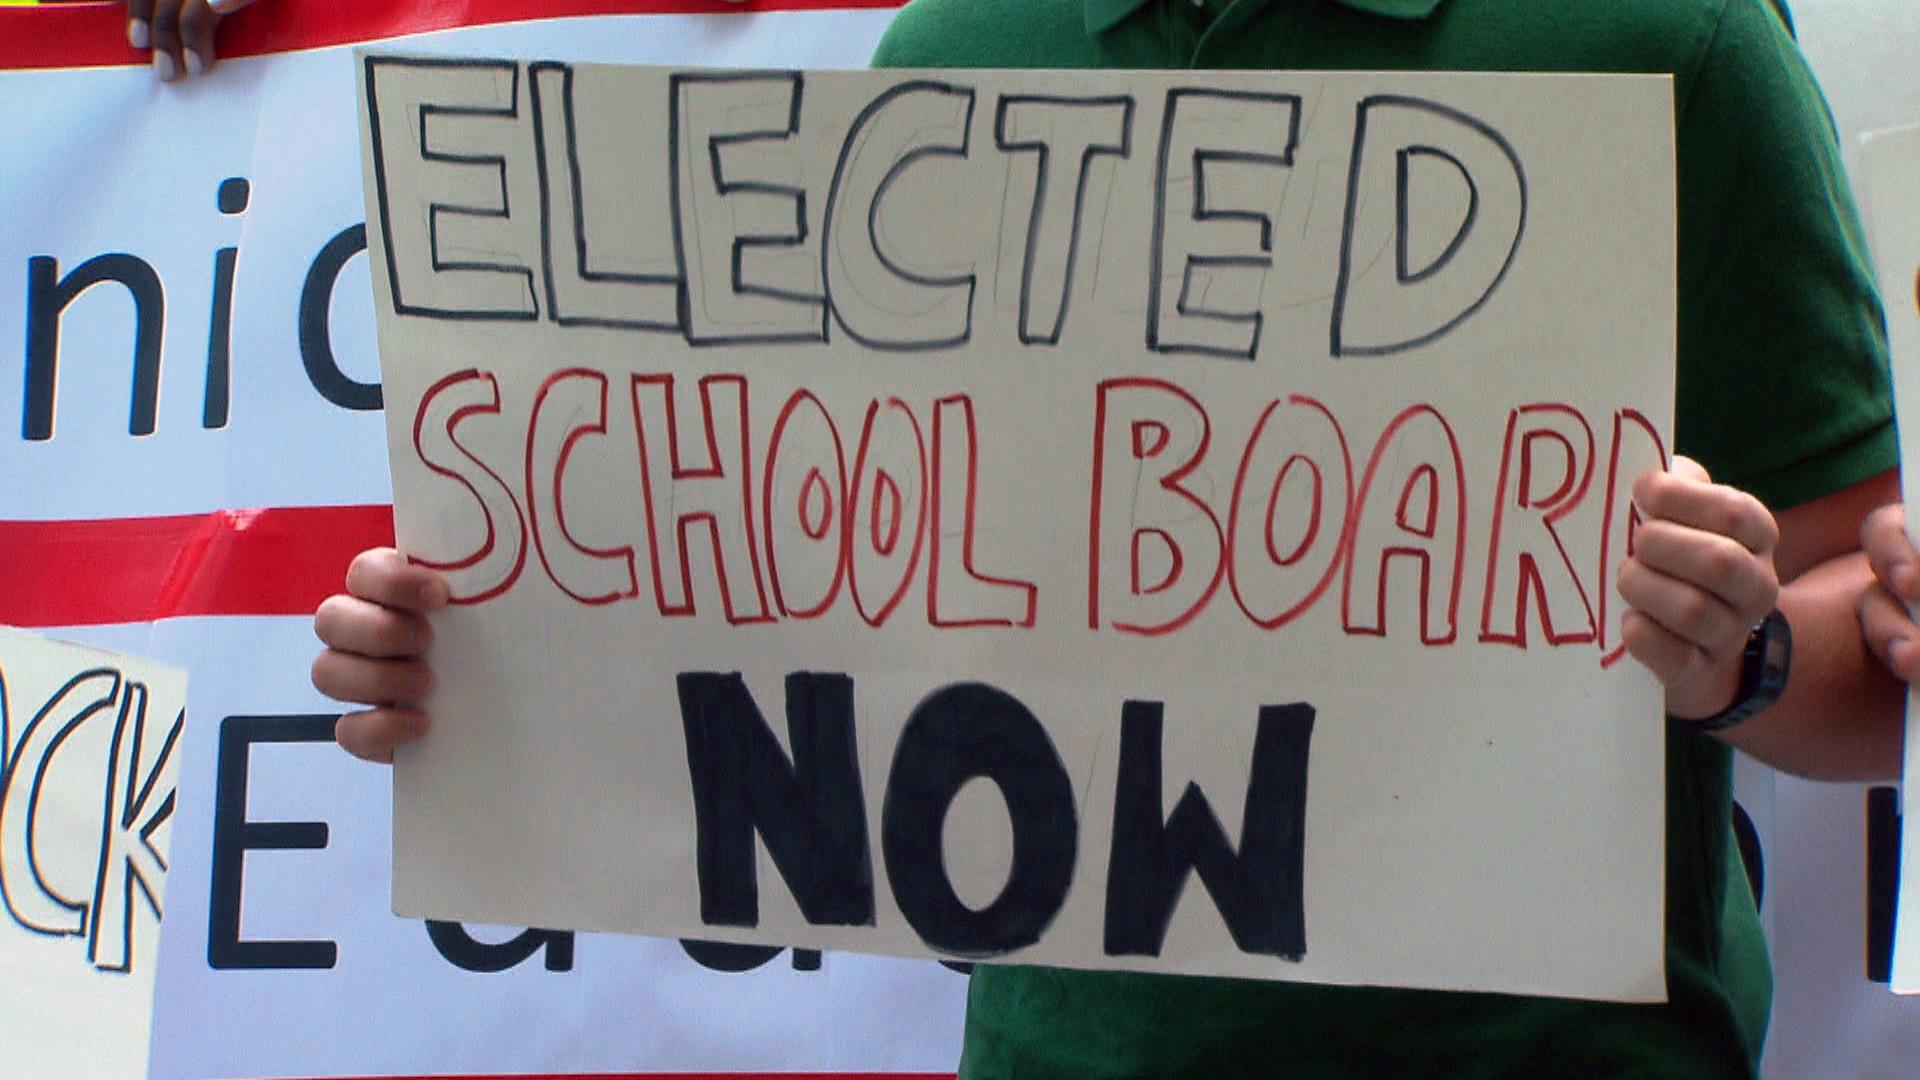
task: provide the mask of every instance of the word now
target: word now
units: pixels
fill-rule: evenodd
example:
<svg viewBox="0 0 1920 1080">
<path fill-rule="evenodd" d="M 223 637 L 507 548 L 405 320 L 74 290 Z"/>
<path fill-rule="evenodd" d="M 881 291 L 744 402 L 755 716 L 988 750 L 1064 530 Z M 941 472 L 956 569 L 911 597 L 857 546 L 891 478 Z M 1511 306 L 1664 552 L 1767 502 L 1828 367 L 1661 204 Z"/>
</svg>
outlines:
<svg viewBox="0 0 1920 1080">
<path fill-rule="evenodd" d="M 894 748 L 883 804 L 879 846 L 895 905 L 927 947 L 950 956 L 982 960 L 1038 943 L 1069 896 L 1079 858 L 1079 797 L 1044 725 L 1019 699 L 992 685 L 971 681 L 937 688 L 912 710 Z M 701 918 L 707 926 L 758 926 L 757 835 L 809 924 L 871 927 L 876 919 L 871 847 L 854 733 L 854 681 L 844 674 L 794 673 L 785 683 L 790 761 L 738 673 L 683 673 L 677 682 L 694 801 Z M 1107 861 L 1103 950 L 1109 956 L 1158 956 L 1189 874 L 1198 876 L 1240 950 L 1298 961 L 1306 951 L 1303 878 L 1308 756 L 1316 709 L 1304 702 L 1260 707 L 1237 850 L 1197 785 L 1189 784 L 1171 813 L 1162 817 L 1162 703 L 1130 700 L 1123 705 L 1112 840 Z M 1011 868 L 995 899 L 979 907 L 963 901 L 947 871 L 945 818 L 963 786 L 977 778 L 989 779 L 999 793 L 1012 829 Z"/>
<path fill-rule="evenodd" d="M 1317 399 L 1298 394 L 1273 399 L 1224 462 L 1213 450 L 1213 422 L 1201 400 L 1171 381 L 1126 377 L 1094 386 L 1084 601 L 1087 627 L 1143 635 L 1171 634 L 1228 598 L 1252 625 L 1277 631 L 1335 593 L 1346 634 L 1387 636 L 1390 573 L 1403 566 L 1419 582 L 1415 631 L 1427 646 L 1457 641 L 1466 572 L 1468 520 L 1489 518 L 1477 640 L 1527 647 L 1534 623 L 1549 646 L 1593 643 L 1614 658 L 1612 576 L 1631 545 L 1633 462 L 1659 463 L 1665 450 L 1651 422 L 1630 409 L 1606 417 L 1604 452 L 1594 422 L 1573 406 L 1540 402 L 1510 409 L 1498 465 L 1469 472 L 1450 421 L 1431 404 L 1405 407 L 1358 457 L 1339 417 Z M 938 397 L 927 410 L 893 397 L 870 399 L 857 423 L 835 415 L 807 389 L 787 394 L 762 445 L 754 446 L 748 377 L 716 374 L 698 380 L 697 430 L 687 430 L 672 374 L 627 376 L 637 465 L 654 604 L 664 617 L 697 615 L 695 553 L 703 549 L 728 623 L 815 619 L 845 604 L 875 628 L 894 618 L 917 583 L 925 588 L 924 620 L 933 627 L 1033 627 L 1040 593 L 1034 583 L 981 570 L 975 549 L 975 502 L 984 489 L 975 403 L 967 393 Z M 470 530 L 447 541 L 455 550 L 414 556 L 447 574 L 456 603 L 480 603 L 513 588 L 532 559 L 560 592 L 586 606 L 636 599 L 641 593 L 637 546 L 591 547 L 572 531 L 562 510 L 571 457 L 583 440 L 608 436 L 611 377 L 586 367 L 553 373 L 535 393 L 519 444 L 523 465 L 510 482 L 461 438 L 464 426 L 501 423 L 498 379 L 474 368 L 445 377 L 423 394 L 412 427 L 412 448 L 424 467 L 465 489 L 475 509 Z M 1563 534 L 1569 514 L 1598 500 L 1599 543 L 1597 565 L 1576 565 Z M 1204 474 L 1227 496 L 1202 497 L 1195 481 Z M 1472 491 L 1469 475 L 1493 477 L 1492 491 Z"/>
</svg>

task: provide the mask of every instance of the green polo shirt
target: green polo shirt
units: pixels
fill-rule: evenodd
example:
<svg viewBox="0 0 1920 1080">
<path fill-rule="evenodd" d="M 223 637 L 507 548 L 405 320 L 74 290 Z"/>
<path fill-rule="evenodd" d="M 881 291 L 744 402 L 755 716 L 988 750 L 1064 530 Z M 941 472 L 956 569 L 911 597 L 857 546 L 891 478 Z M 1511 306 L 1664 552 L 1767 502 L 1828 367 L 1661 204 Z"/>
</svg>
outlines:
<svg viewBox="0 0 1920 1080">
<path fill-rule="evenodd" d="M 1794 44 L 1778 0 L 914 0 L 898 14 L 875 55 L 875 65 L 897 67 L 1172 68 L 1658 72 L 1676 76 L 1679 234 L 1676 449 L 1779 509 L 1825 495 L 1896 466 L 1883 323 L 1825 104 Z M 1744 1077 L 1755 1073 L 1769 1006 L 1770 978 L 1754 904 L 1730 841 L 1730 754 L 1719 742 L 1672 725 L 1668 740 L 1667 971 L 1670 1001 L 1654 1006 L 987 966 L 973 975 L 961 1072 L 968 1077 L 1523 1077 Z"/>
</svg>

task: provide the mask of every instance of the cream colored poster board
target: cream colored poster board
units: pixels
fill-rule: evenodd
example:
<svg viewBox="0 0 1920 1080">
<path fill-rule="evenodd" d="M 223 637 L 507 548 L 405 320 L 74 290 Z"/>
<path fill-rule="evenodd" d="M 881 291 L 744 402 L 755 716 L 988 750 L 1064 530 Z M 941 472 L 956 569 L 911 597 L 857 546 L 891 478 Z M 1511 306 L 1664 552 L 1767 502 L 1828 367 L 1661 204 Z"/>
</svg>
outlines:
<svg viewBox="0 0 1920 1080">
<path fill-rule="evenodd" d="M 1910 506 L 1915 503 L 1914 481 L 1920 474 L 1920 433 L 1913 427 L 1920 415 L 1920 125 L 1868 134 L 1862 144 L 1859 165 L 1879 281 L 1886 309 L 1896 409 L 1900 432 L 1903 497 Z M 1920 893 L 1920 829 L 1912 825 L 1920 819 L 1914 812 L 1915 779 L 1920 776 L 1920 747 L 1913 736 L 1914 700 L 1910 691 L 1902 795 L 1901 884 L 1896 922 L 1892 988 L 1900 994 L 1920 993 L 1920 912 L 1912 907 Z"/>
<path fill-rule="evenodd" d="M 186 673 L 151 662 L 59 642 L 0 626 L 0 892 L 8 918 L 0 925 L 0 1071 L 3 1075 L 144 1080 L 147 1071 L 155 973 L 178 760 L 175 752 L 186 704 Z"/>
<path fill-rule="evenodd" d="M 1661 460 L 1670 425 L 1674 342 L 1671 93 L 1666 79 L 1307 73 L 719 72 L 363 55 L 360 74 L 369 225 L 399 541 L 413 558 L 446 571 L 459 602 L 435 622 L 434 733 L 396 762 L 395 906 L 405 914 L 978 960 L 1645 1000 L 1662 997 L 1663 742 L 1658 686 L 1620 652 L 1613 576 L 1631 534 L 1630 479 Z"/>
</svg>

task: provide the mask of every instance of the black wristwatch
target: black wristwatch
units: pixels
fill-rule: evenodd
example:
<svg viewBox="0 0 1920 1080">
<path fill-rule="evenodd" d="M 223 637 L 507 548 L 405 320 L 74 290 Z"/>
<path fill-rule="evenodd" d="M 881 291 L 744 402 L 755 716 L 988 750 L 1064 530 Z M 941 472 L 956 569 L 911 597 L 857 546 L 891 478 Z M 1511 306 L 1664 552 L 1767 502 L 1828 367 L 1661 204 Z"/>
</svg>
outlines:
<svg viewBox="0 0 1920 1080">
<path fill-rule="evenodd" d="M 1720 712 L 1704 718 L 1680 721 L 1700 731 L 1709 732 L 1725 730 L 1741 723 L 1776 702 L 1783 693 L 1788 679 L 1792 649 L 1792 637 L 1790 627 L 1784 615 L 1776 609 L 1752 626 L 1743 654 L 1740 677 L 1734 701 Z"/>
</svg>

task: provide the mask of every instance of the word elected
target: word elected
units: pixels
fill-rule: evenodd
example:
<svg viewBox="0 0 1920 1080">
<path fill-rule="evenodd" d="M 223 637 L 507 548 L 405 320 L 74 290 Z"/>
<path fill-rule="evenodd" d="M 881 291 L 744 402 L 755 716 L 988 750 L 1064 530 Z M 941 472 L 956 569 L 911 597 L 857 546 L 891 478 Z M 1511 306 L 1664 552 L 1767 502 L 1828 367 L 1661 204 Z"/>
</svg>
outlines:
<svg viewBox="0 0 1920 1080">
<path fill-rule="evenodd" d="M 1626 462 L 1664 460 L 1664 446 L 1652 423 L 1631 408 L 1613 414 L 1603 455 L 1594 421 L 1572 405 L 1539 402 L 1510 410 L 1497 469 L 1468 469 L 1449 418 L 1431 404 L 1405 407 L 1359 458 L 1341 418 L 1319 400 L 1298 393 L 1270 401 L 1226 463 L 1212 450 L 1214 424 L 1201 400 L 1169 380 L 1118 378 L 1095 386 L 1085 609 L 1088 628 L 1151 636 L 1177 632 L 1225 597 L 1257 628 L 1278 631 L 1335 593 L 1345 634 L 1386 636 L 1390 569 L 1404 561 L 1420 580 L 1416 633 L 1426 646 L 1458 641 L 1470 519 L 1491 510 L 1477 640 L 1526 647 L 1534 624 L 1549 645 L 1598 644 L 1608 664 L 1620 654 L 1610 629 L 1611 575 L 1628 553 L 1634 521 Z M 1031 582 L 986 573 L 976 564 L 974 502 L 984 483 L 974 402 L 967 393 L 938 397 L 928 409 L 894 398 L 871 398 L 858 420 L 835 417 L 812 391 L 794 390 L 781 404 L 763 447 L 751 447 L 751 382 L 745 375 L 712 375 L 698 381 L 697 431 L 685 432 L 672 374 L 640 374 L 627 387 L 637 448 L 628 482 L 640 496 L 654 603 L 662 617 L 696 616 L 695 549 L 704 547 L 729 624 L 816 619 L 845 604 L 875 629 L 889 622 L 918 583 L 930 627 L 1033 627 L 1039 592 Z M 412 426 L 412 450 L 429 470 L 464 487 L 478 512 L 455 553 L 417 559 L 446 573 L 456 603 L 482 603 L 514 587 L 531 559 L 560 592 L 586 606 L 636 599 L 641 592 L 636 545 L 597 549 L 578 539 L 561 511 L 571 457 L 581 440 L 608 435 L 611 379 L 601 371 L 570 367 L 543 382 L 524 425 L 522 487 L 510 483 L 462 440 L 462 428 L 501 414 L 498 379 L 473 368 L 442 378 L 423 395 Z M 1567 517 L 1598 499 L 1598 565 L 1576 567 L 1562 532 Z M 1198 493 L 1194 476 L 1232 477 L 1224 507 Z M 1468 476 L 1496 477 L 1492 492 L 1470 491 Z"/>
<path fill-rule="evenodd" d="M 573 68 L 540 62 L 523 69 L 511 62 L 370 57 L 364 61 L 369 161 L 393 311 L 421 319 L 527 321 L 677 335 L 692 347 L 825 344 L 837 334 L 876 352 L 958 350 L 974 339 L 980 274 L 922 270 L 983 264 L 979 229 L 947 238 L 964 250 L 893 248 L 878 223 L 887 214 L 939 215 L 945 208 L 895 205 L 910 173 L 959 171 L 992 154 L 1034 162 L 1016 332 L 1020 345 L 1061 345 L 1077 276 L 1096 256 L 1080 251 L 1095 166 L 1151 170 L 1152 216 L 1140 344 L 1150 353 L 1250 360 L 1258 357 L 1265 318 L 1257 303 L 1212 298 L 1259 296 L 1261 279 L 1279 264 L 1274 217 L 1257 192 L 1282 184 L 1301 146 L 1304 106 L 1299 94 L 1178 86 L 1144 95 L 989 94 L 958 81 L 915 78 L 874 93 L 838 140 L 832 173 L 811 166 L 827 138 L 803 126 L 807 73 L 673 73 L 666 80 L 666 141 L 651 148 L 665 169 L 612 176 L 581 152 Z M 1526 227 L 1528 179 L 1516 150 L 1493 126 L 1447 105 L 1414 97 L 1379 93 L 1360 101 L 1351 129 L 1344 225 L 1327 340 L 1332 357 L 1398 354 L 1436 340 L 1482 307 L 1509 272 Z M 591 265 L 589 239 L 627 226 L 591 220 L 586 191 L 620 189 L 626 213 L 671 224 L 670 249 L 649 253 L 673 271 L 645 273 Z M 1465 213 L 1438 228 L 1444 240 L 1416 253 L 1408 241 L 1419 178 L 1443 177 L 1470 197 Z M 1365 275 L 1355 241 L 1372 221 L 1394 234 L 1393 274 Z M 1158 104 L 1158 152 L 1135 154 L 1135 131 Z M 1263 173 L 1264 187 L 1209 180 L 1212 169 Z M 975 114 L 991 106 L 991 148 L 976 145 Z M 535 190 L 537 206 L 514 202 L 513 192 Z M 537 255 L 527 221 L 537 216 Z M 649 137 L 637 120 L 629 137 Z"/>
</svg>

